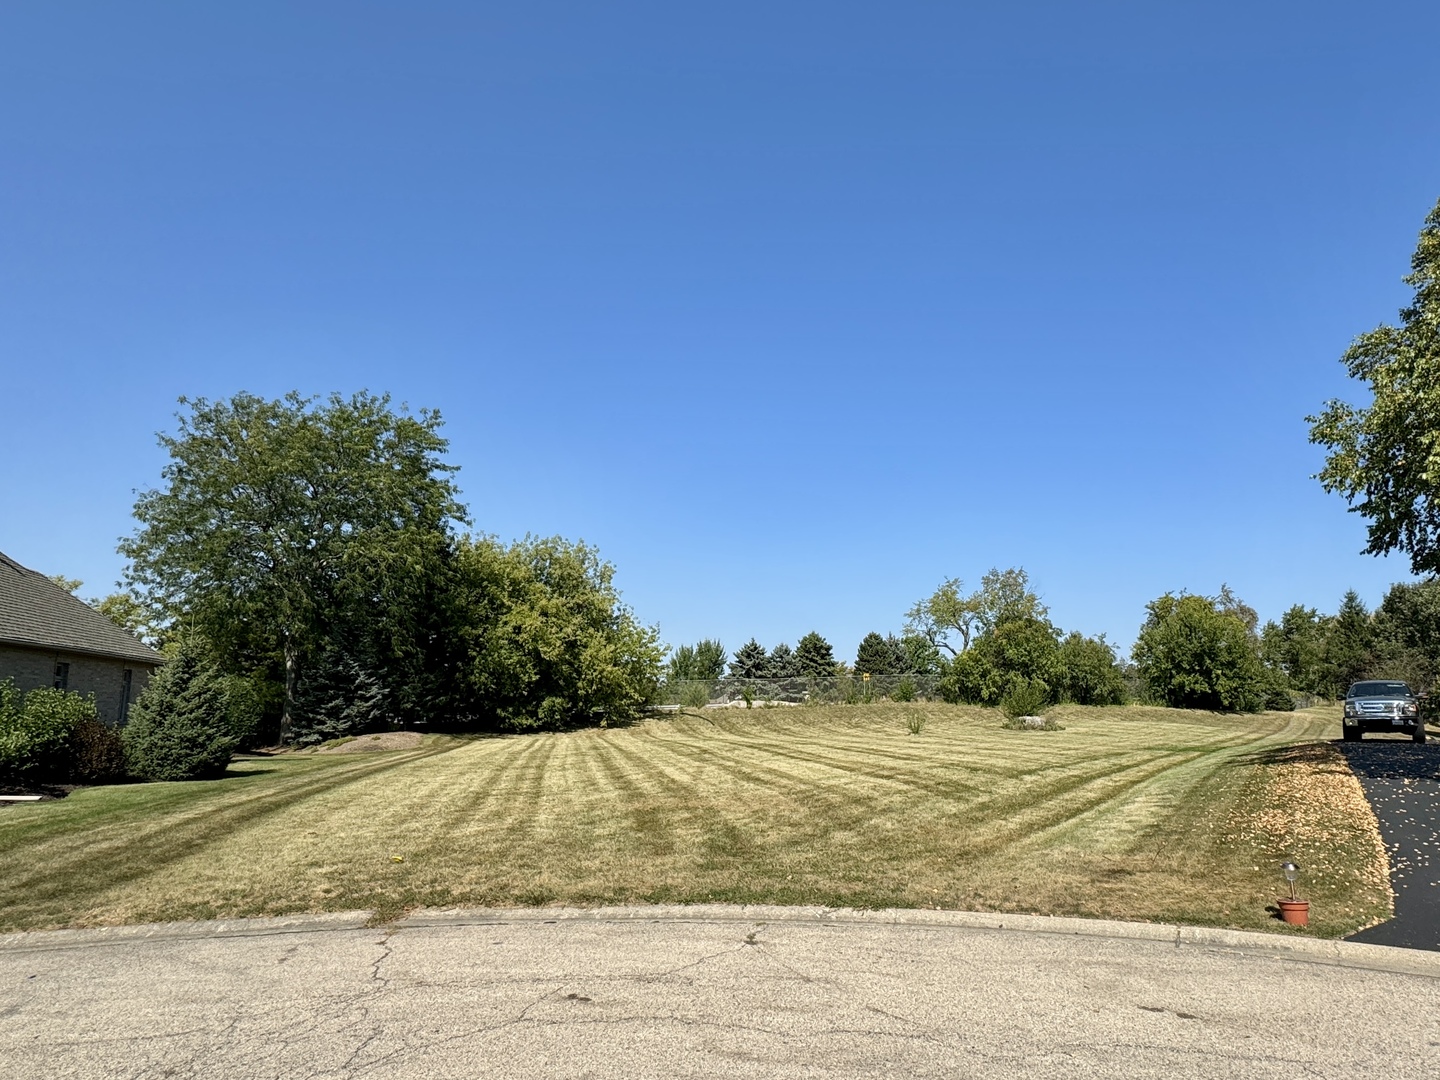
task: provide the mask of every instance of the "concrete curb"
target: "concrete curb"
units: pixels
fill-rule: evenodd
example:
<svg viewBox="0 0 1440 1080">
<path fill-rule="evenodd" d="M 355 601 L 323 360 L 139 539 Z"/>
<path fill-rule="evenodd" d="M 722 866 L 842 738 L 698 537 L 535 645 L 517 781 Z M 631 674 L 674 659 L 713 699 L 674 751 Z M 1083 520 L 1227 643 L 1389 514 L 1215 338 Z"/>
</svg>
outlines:
<svg viewBox="0 0 1440 1080">
<path fill-rule="evenodd" d="M 1287 960 L 1390 972 L 1440 979 L 1440 953 L 1352 942 L 1192 926 L 1048 916 L 916 909 L 859 910 L 767 905 L 714 905 L 628 906 L 588 908 L 493 908 L 420 910 L 383 927 L 387 933 L 434 928 L 523 923 L 591 922 L 596 923 L 691 922 L 778 923 L 888 926 L 1071 936 L 1154 942 L 1175 947 L 1224 950 Z M 0 953 L 91 947 L 145 941 L 256 937 L 286 934 L 366 930 L 369 912 L 154 924 L 75 930 L 32 931 L 0 935 Z"/>
</svg>

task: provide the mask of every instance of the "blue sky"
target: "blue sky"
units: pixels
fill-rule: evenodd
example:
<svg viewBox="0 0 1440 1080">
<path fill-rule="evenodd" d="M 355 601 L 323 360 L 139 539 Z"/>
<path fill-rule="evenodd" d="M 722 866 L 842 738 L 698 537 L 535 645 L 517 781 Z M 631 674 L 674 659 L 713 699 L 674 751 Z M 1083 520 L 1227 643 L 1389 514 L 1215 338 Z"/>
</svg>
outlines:
<svg viewBox="0 0 1440 1080">
<path fill-rule="evenodd" d="M 714 634 L 732 648 L 753 634 L 769 646 L 818 628 L 848 657 L 866 630 L 899 630 L 904 610 L 948 575 L 974 583 L 989 566 L 1024 565 L 1062 626 L 1131 642 L 1147 601 L 1167 590 L 1215 592 L 1223 581 L 1268 617 L 1297 601 L 1331 610 L 1350 586 L 1374 603 L 1408 564 L 1362 556 L 1365 524 L 1309 478 L 1321 463 L 1302 419 L 1330 396 L 1357 396 L 1336 360 L 1351 337 L 1395 316 L 1420 222 L 1440 194 L 1440 115 L 1434 53 L 1440 10 L 1434 3 L 496 3 L 76 4 L 9 2 L 0 16 L 0 548 L 31 567 L 84 578 L 92 595 L 116 580 L 134 492 L 159 481 L 155 431 L 172 427 L 176 397 L 368 389 L 441 410 L 477 528 L 508 538 L 531 532 L 587 539 L 615 563 L 627 601 L 672 644 Z"/>
</svg>

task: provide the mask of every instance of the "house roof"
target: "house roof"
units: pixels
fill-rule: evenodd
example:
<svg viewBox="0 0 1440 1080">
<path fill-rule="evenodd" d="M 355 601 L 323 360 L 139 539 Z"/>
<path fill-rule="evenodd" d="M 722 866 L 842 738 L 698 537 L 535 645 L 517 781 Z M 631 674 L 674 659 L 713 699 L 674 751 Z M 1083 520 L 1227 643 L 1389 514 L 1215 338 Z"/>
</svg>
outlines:
<svg viewBox="0 0 1440 1080">
<path fill-rule="evenodd" d="M 133 661 L 140 664 L 159 665 L 163 657 L 114 622 L 43 575 L 24 567 L 0 552 L 0 643 L 80 653 Z"/>
</svg>

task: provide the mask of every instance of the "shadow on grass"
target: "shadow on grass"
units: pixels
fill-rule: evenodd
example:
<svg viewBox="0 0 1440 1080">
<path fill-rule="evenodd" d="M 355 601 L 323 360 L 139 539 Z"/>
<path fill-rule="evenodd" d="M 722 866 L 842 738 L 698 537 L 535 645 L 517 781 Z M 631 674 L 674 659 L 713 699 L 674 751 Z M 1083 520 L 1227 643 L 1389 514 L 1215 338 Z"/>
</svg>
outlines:
<svg viewBox="0 0 1440 1080">
<path fill-rule="evenodd" d="M 1275 767 L 1287 765 L 1300 765 L 1331 774 L 1345 774 L 1346 770 L 1342 763 L 1344 759 L 1336 754 L 1340 746 L 1339 742 L 1324 741 L 1288 744 L 1268 747 L 1232 758 L 1226 765 L 1230 768 Z"/>
</svg>

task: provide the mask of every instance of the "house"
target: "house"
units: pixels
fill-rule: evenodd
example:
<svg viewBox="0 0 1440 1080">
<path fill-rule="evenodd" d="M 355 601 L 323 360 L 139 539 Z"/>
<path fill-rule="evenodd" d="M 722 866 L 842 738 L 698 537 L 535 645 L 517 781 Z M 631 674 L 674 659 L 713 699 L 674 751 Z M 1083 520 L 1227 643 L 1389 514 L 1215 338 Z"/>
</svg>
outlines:
<svg viewBox="0 0 1440 1080">
<path fill-rule="evenodd" d="M 113 726 L 125 723 L 130 704 L 143 689 L 163 658 L 127 631 L 43 575 L 22 566 L 0 552 L 0 681 L 11 679 L 21 691 L 50 686 L 94 696 L 101 721 Z"/>
</svg>

